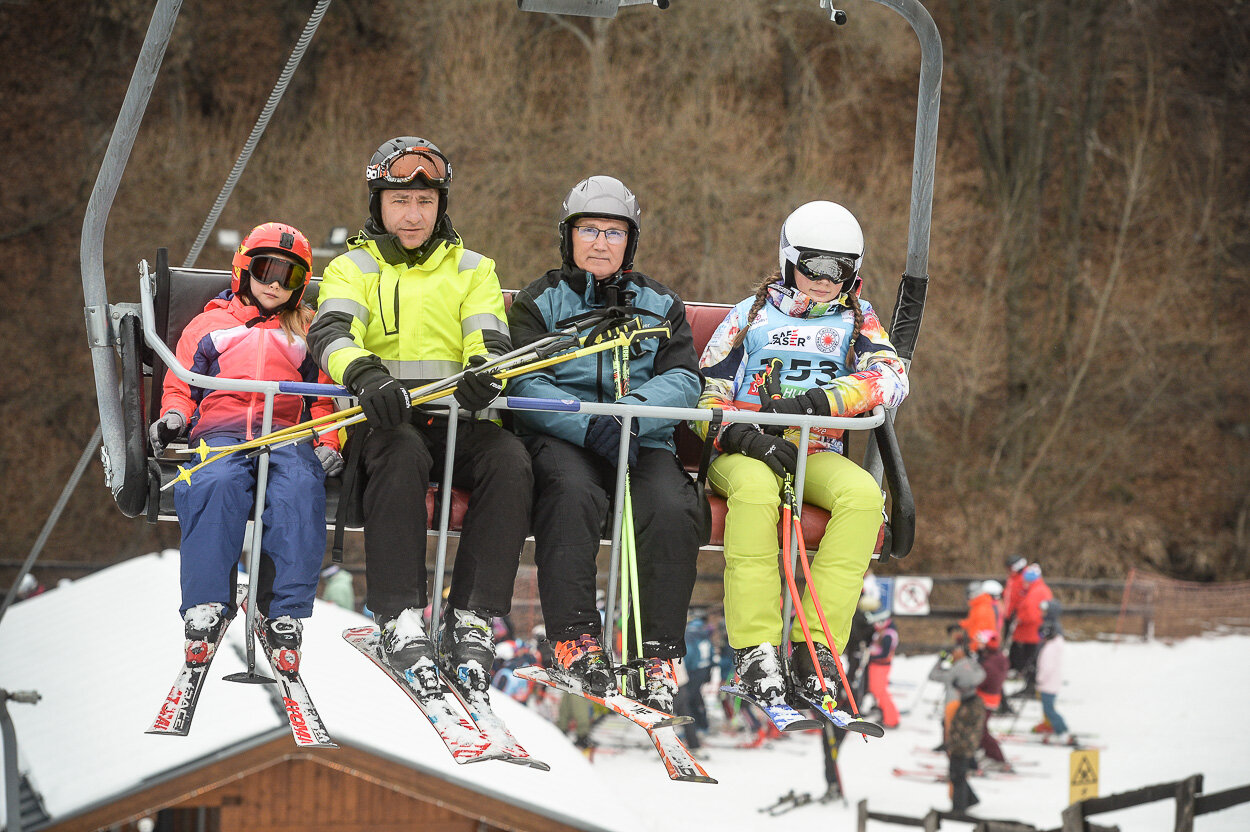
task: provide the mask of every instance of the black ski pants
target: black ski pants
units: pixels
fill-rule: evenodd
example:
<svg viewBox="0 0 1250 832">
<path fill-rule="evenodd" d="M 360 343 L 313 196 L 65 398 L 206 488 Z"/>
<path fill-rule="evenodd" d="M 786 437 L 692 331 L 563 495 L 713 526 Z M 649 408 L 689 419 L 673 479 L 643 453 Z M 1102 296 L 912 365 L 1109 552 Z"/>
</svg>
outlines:
<svg viewBox="0 0 1250 832">
<path fill-rule="evenodd" d="M 976 768 L 975 758 L 967 756 L 951 756 L 949 760 L 949 780 L 953 812 L 962 814 L 974 805 L 980 802 L 969 782 L 969 776 Z"/>
<path fill-rule="evenodd" d="M 526 440 L 533 462 L 535 496 L 533 526 L 539 591 L 548 639 L 553 642 L 585 634 L 600 635 L 602 622 L 596 604 L 596 560 L 614 492 L 616 473 L 614 466 L 595 453 L 553 436 L 528 436 Z M 684 634 L 687 612 L 695 581 L 699 541 L 700 496 L 675 455 L 666 449 L 641 447 L 637 465 L 630 469 L 631 500 L 635 527 L 643 645 L 634 644 L 634 633 L 628 633 L 631 655 L 677 658 L 685 655 Z"/>
<path fill-rule="evenodd" d="M 423 608 L 428 602 L 426 555 L 427 530 L 431 522 L 426 510 L 426 495 L 431 476 L 441 477 L 446 453 L 446 420 L 413 413 L 420 426 L 409 423 L 390 430 L 368 429 L 361 452 L 366 570 L 368 607 L 380 618 L 391 618 L 410 607 Z M 495 617 L 509 613 L 521 549 L 529 529 L 533 482 L 529 454 L 518 438 L 491 421 L 459 421 L 453 469 L 453 485 L 471 490 L 453 569 L 448 608 L 474 609 Z"/>
</svg>

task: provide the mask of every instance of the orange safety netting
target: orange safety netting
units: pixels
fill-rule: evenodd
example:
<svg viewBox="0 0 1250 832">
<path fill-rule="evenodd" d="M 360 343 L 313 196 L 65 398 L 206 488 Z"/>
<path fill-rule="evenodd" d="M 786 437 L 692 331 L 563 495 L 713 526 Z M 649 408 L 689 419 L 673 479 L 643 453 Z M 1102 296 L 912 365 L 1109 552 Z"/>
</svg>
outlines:
<svg viewBox="0 0 1250 832">
<path fill-rule="evenodd" d="M 1117 639 L 1125 630 L 1126 618 L 1139 616 L 1143 624 L 1141 632 L 1147 637 L 1182 638 L 1212 631 L 1250 629 L 1250 581 L 1208 583 L 1177 580 L 1133 568 L 1126 581 L 1117 628 Z"/>
</svg>

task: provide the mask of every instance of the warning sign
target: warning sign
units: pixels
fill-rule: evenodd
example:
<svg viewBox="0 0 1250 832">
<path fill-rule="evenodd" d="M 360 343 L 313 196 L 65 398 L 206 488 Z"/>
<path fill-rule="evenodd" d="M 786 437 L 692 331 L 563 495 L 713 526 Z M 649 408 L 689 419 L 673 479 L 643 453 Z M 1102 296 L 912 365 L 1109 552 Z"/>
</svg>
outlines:
<svg viewBox="0 0 1250 832">
<path fill-rule="evenodd" d="M 1095 750 L 1074 750 L 1070 756 L 1070 804 L 1098 796 L 1099 766 L 1099 752 Z"/>
<path fill-rule="evenodd" d="M 930 611 L 929 601 L 933 583 L 932 578 L 926 577 L 896 576 L 894 580 L 892 609 L 894 615 L 928 615 Z"/>
</svg>

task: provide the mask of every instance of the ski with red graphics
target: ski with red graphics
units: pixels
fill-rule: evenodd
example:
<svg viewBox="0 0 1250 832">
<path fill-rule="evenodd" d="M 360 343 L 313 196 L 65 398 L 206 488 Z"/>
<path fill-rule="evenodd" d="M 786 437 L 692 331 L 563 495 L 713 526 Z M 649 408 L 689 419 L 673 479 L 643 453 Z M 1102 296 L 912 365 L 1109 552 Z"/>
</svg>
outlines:
<svg viewBox="0 0 1250 832">
<path fill-rule="evenodd" d="M 475 726 L 455 705 L 459 702 L 444 680 L 440 677 L 439 690 L 433 694 L 426 693 L 417 684 L 410 672 L 397 671 L 383 658 L 379 632 L 376 627 L 367 626 L 344 630 L 343 638 L 371 661 L 398 685 L 420 710 L 434 729 L 457 764 L 465 764 L 498 759 L 507 760 L 512 757 L 505 748 L 499 746 Z"/>
<path fill-rule="evenodd" d="M 261 618 L 256 616 L 254 631 L 281 690 L 281 696 L 293 737 L 298 746 L 309 748 L 337 748 L 315 706 L 299 672 L 300 651 L 291 649 L 273 650 L 268 640 Z"/>
<path fill-rule="evenodd" d="M 475 691 L 469 696 L 465 695 L 456 684 L 448 682 L 444 679 L 448 687 L 481 734 L 489 740 L 495 748 L 508 756 L 500 758 L 507 762 L 528 766 L 544 771 L 550 771 L 550 766 L 544 762 L 535 758 L 519 743 L 503 721 L 493 710 L 486 695 Z"/>
<path fill-rule="evenodd" d="M 210 666 L 232 620 L 223 616 L 206 640 L 188 643 L 185 647 L 184 663 L 152 724 L 145 733 L 160 736 L 187 736 Z M 236 588 L 236 608 L 241 608 L 246 598 L 248 586 L 241 582 Z"/>
</svg>

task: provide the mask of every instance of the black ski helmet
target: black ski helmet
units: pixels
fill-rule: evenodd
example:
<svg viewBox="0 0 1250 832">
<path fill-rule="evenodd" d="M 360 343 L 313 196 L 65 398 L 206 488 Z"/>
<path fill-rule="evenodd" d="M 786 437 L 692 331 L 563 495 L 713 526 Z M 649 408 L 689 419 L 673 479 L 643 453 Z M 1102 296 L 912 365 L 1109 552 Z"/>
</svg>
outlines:
<svg viewBox="0 0 1250 832">
<path fill-rule="evenodd" d="M 445 216 L 447 209 L 449 188 L 453 175 L 451 163 L 436 145 L 420 137 L 402 136 L 386 141 L 374 152 L 366 168 L 365 176 L 370 194 L 369 208 L 371 217 L 379 230 L 384 228 L 380 207 L 380 191 L 390 189 L 432 188 L 439 192 L 438 216 L 435 225 Z M 389 167 L 403 157 L 411 156 L 425 157 L 426 164 L 419 164 L 414 173 L 406 177 L 393 177 Z"/>
</svg>

